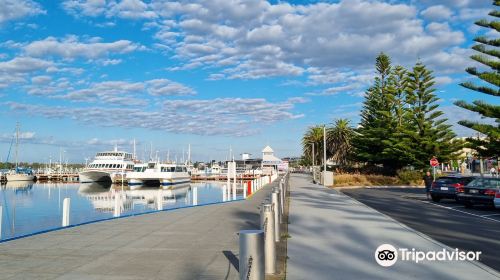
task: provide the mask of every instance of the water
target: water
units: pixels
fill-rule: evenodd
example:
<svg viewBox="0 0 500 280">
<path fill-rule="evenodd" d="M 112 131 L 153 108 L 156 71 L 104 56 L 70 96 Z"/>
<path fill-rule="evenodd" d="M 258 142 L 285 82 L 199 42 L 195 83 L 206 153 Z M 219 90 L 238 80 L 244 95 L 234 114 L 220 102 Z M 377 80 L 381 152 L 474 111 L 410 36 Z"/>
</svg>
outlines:
<svg viewBox="0 0 500 280">
<path fill-rule="evenodd" d="M 133 190 L 117 185 L 86 184 L 7 182 L 6 186 L 1 184 L 0 203 L 3 207 L 1 234 L 2 240 L 37 232 L 61 227 L 63 202 L 64 198 L 70 198 L 70 225 L 72 225 L 126 215 L 142 213 L 181 207 L 211 203 L 221 202 L 232 199 L 232 195 L 223 194 L 226 189 L 222 184 L 212 182 L 206 183 L 194 183 L 182 186 L 176 186 L 174 190 L 164 190 L 157 188 L 142 188 Z M 237 194 L 237 199 L 242 199 L 241 194 Z"/>
</svg>

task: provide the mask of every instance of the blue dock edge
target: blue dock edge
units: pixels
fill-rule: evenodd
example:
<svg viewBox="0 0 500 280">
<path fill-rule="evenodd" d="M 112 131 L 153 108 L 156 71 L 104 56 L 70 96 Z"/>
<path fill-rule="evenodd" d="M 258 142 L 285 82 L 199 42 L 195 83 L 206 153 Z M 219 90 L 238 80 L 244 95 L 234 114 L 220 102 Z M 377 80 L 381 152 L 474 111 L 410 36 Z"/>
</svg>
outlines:
<svg viewBox="0 0 500 280">
<path fill-rule="evenodd" d="M 141 213 L 136 213 L 128 214 L 121 216 L 117 217 L 113 217 L 102 219 L 90 221 L 74 224 L 64 227 L 58 227 L 39 231 L 27 234 L 9 238 L 0 240 L 0 244 L 3 243 L 15 240 L 29 237 L 42 234 L 61 230 L 80 226 L 90 224 L 102 222 L 112 220 L 125 218 L 144 215 L 149 214 L 164 212 L 190 208 L 206 206 L 210 205 L 221 204 L 237 202 L 247 200 L 243 198 L 238 199 L 229 201 L 214 202 L 194 205 L 181 206 L 167 209 L 159 210 L 154 210 Z"/>
</svg>

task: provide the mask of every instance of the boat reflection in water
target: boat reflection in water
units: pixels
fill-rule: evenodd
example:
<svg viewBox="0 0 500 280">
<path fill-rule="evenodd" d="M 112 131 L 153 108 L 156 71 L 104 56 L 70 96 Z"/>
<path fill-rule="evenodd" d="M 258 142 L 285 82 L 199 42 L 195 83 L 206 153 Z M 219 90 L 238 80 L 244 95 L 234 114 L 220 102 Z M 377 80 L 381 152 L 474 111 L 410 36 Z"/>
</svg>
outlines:
<svg viewBox="0 0 500 280">
<path fill-rule="evenodd" d="M 33 189 L 34 182 L 32 181 L 8 181 L 1 187 L 8 189 L 14 189 L 16 193 L 27 193 L 31 190 Z"/>
<path fill-rule="evenodd" d="M 122 187 L 115 185 L 96 183 L 85 183 L 79 185 L 78 194 L 90 200 L 95 210 L 101 212 L 113 212 L 113 216 L 117 217 L 121 215 L 125 212 L 133 212 L 138 207 L 144 210 L 163 210 L 165 205 L 182 203 L 181 204 L 185 205 L 189 204 L 189 195 L 191 188 L 189 184 L 167 189 L 157 188 L 138 188 L 131 190 L 126 186 Z"/>
<path fill-rule="evenodd" d="M 17 181 L 4 184 L 0 189 L 0 204 L 2 208 L 0 239 L 5 239 L 61 227 L 62 222 L 63 202 L 67 197 L 71 200 L 69 225 L 73 225 L 122 216 L 138 214 L 155 211 L 226 201 L 223 196 L 223 185 L 212 182 L 170 186 L 151 188 L 142 187 L 131 191 L 125 183 L 124 186 L 98 183 L 39 183 Z"/>
</svg>

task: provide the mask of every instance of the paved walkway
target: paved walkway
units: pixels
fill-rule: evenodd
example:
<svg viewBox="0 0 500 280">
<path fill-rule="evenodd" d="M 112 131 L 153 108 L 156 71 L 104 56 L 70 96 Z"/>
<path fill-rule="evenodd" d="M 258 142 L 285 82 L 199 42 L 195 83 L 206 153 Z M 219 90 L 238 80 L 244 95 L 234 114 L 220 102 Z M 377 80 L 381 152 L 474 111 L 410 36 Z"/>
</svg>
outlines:
<svg viewBox="0 0 500 280">
<path fill-rule="evenodd" d="M 238 237 L 236 233 L 241 229 L 253 229 L 259 227 L 259 211 L 257 207 L 275 183 L 267 186 L 247 200 L 243 201 L 171 211 L 113 220 L 43 234 L 0 244 L 0 279 L 179 279 L 183 280 L 202 279 L 238 279 L 239 275 L 236 269 L 238 258 Z"/>
<path fill-rule="evenodd" d="M 442 250 L 444 245 L 425 236 L 368 207 L 345 195 L 312 183 L 310 177 L 303 175 L 291 175 L 291 190 L 290 218 L 288 248 L 287 279 L 313 279 L 317 280 L 326 279 L 444 279 L 500 279 L 500 274 L 481 264 L 474 262 L 459 261 L 449 262 L 429 262 L 419 263 L 398 261 L 392 267 L 383 267 L 378 265 L 374 257 L 375 251 L 378 246 L 385 243 L 391 244 L 397 248 L 413 248 L 424 251 L 437 250 Z"/>
</svg>

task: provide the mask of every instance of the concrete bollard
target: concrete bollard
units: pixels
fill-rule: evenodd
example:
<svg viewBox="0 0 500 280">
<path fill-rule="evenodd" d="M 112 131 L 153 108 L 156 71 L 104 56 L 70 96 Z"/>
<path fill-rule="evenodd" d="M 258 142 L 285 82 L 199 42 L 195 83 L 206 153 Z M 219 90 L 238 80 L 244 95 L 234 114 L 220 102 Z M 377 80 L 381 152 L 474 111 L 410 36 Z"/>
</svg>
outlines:
<svg viewBox="0 0 500 280">
<path fill-rule="evenodd" d="M 243 193 L 243 198 L 246 199 L 247 197 L 247 185 L 244 183 L 242 183 Z"/>
<path fill-rule="evenodd" d="M 62 223 L 62 227 L 64 227 L 69 226 L 70 222 L 70 198 L 64 198 L 63 203 L 63 208 Z"/>
<path fill-rule="evenodd" d="M 199 205 L 198 204 L 198 194 L 197 187 L 193 187 L 192 190 L 193 199 L 192 197 L 193 206 Z"/>
<path fill-rule="evenodd" d="M 278 193 L 274 192 L 272 194 L 272 201 L 274 214 L 275 234 L 275 241 L 278 242 L 280 241 L 280 234 L 279 211 L 279 207 L 280 209 L 279 202 Z"/>
<path fill-rule="evenodd" d="M 162 211 L 163 209 L 163 191 L 161 188 L 158 192 L 157 197 L 157 209 L 158 211 Z"/>
<path fill-rule="evenodd" d="M 239 232 L 239 270 L 240 280 L 265 280 L 265 266 L 264 243 L 264 231 L 260 230 L 243 230 Z"/>
<path fill-rule="evenodd" d="M 237 184 L 235 183 L 233 183 L 232 190 L 233 194 L 232 195 L 232 199 L 235 200 L 236 200 L 237 197 L 235 196 L 237 195 L 236 192 L 237 188 L 236 190 Z"/>
<path fill-rule="evenodd" d="M 263 204 L 263 209 L 262 213 L 263 219 L 263 223 L 261 224 L 261 228 L 264 232 L 264 236 L 265 240 L 264 244 L 265 246 L 265 274 L 272 274 L 276 273 L 276 247 L 275 240 L 274 216 L 272 204 L 267 204 Z"/>
<path fill-rule="evenodd" d="M 227 200 L 227 186 L 225 185 L 223 185 L 222 190 L 223 202 L 226 202 Z"/>
</svg>

